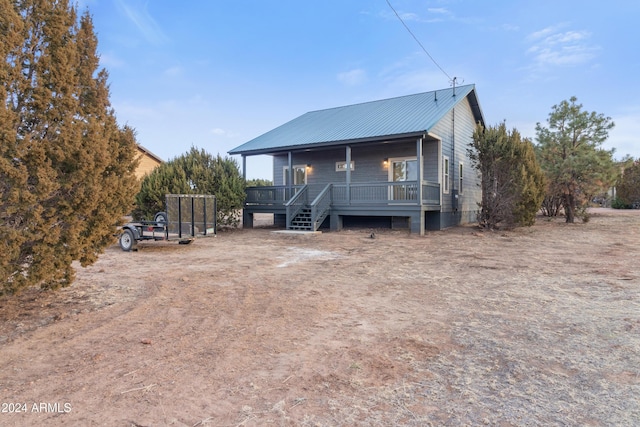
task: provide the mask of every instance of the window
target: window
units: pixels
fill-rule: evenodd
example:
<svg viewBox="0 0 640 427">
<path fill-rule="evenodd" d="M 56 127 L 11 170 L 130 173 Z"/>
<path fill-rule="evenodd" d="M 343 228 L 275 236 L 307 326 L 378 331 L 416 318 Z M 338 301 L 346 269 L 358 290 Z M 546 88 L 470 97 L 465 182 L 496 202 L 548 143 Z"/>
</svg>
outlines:
<svg viewBox="0 0 640 427">
<path fill-rule="evenodd" d="M 448 194 L 449 192 L 449 188 L 450 184 L 449 180 L 450 174 L 450 168 L 449 157 L 447 156 L 443 156 L 443 169 L 442 174 L 443 172 L 442 185 L 443 193 Z"/>
<path fill-rule="evenodd" d="M 397 158 L 395 159 L 389 159 L 389 181 L 394 182 L 414 181 L 410 184 L 404 185 L 394 185 L 390 187 L 390 200 L 402 200 L 413 201 L 417 196 L 417 162 L 416 158 Z"/>
<path fill-rule="evenodd" d="M 306 165 L 293 165 L 293 185 L 306 185 L 307 181 Z M 288 186 L 289 182 L 289 170 L 288 166 L 283 166 L 283 184 Z"/>
<path fill-rule="evenodd" d="M 389 180 L 394 182 L 403 181 L 413 181 L 417 180 L 417 162 L 415 158 L 409 158 L 405 159 L 389 159 L 390 166 L 389 171 Z"/>
<path fill-rule="evenodd" d="M 459 185 L 458 189 L 460 195 L 461 194 L 463 193 L 463 164 L 461 161 L 459 164 Z"/>
</svg>

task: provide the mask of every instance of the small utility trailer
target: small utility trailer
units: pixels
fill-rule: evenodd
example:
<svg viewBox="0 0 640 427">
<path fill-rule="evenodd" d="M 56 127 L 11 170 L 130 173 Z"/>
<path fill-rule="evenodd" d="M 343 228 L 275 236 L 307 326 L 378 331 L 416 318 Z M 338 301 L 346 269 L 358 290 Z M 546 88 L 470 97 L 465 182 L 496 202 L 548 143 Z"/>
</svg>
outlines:
<svg viewBox="0 0 640 427">
<path fill-rule="evenodd" d="M 131 222 L 122 226 L 122 231 L 119 237 L 119 245 L 123 251 L 134 251 L 139 241 L 177 240 L 180 244 L 188 244 L 194 241 L 196 237 L 205 236 L 215 236 L 217 231 L 216 215 L 217 209 L 215 196 L 211 195 L 177 194 L 166 194 L 166 211 L 156 213 L 153 221 L 146 220 Z"/>
</svg>

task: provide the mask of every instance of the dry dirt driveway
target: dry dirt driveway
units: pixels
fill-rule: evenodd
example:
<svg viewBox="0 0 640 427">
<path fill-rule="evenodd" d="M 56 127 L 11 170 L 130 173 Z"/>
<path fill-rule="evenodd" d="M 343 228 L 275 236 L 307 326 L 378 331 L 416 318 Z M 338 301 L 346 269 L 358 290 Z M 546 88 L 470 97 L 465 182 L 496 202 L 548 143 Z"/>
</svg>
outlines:
<svg viewBox="0 0 640 427">
<path fill-rule="evenodd" d="M 113 245 L 90 269 L 79 268 L 75 285 L 56 293 L 25 292 L 18 298 L 0 300 L 0 426 L 378 426 L 477 425 L 522 426 L 631 426 L 640 424 L 640 211 L 616 212 L 599 208 L 588 223 L 571 225 L 540 219 L 535 227 L 485 234 L 474 227 L 460 227 L 420 237 L 397 231 L 361 229 L 307 236 L 280 235 L 266 229 L 228 231 L 184 247 L 173 242 L 141 244 L 139 252 L 125 253 Z"/>
</svg>

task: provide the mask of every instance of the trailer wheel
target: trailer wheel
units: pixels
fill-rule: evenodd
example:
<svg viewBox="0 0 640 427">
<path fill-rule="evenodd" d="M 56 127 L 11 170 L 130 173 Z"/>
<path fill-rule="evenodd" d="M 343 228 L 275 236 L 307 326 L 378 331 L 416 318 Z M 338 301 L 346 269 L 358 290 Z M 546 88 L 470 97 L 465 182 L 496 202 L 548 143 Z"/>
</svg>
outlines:
<svg viewBox="0 0 640 427">
<path fill-rule="evenodd" d="M 167 214 L 164 212 L 159 212 L 155 214 L 154 219 L 155 222 L 167 224 Z"/>
<path fill-rule="evenodd" d="M 130 251 L 136 246 L 137 242 L 134 238 L 133 232 L 129 229 L 125 229 L 120 236 L 119 241 L 120 248 L 124 251 Z"/>
</svg>

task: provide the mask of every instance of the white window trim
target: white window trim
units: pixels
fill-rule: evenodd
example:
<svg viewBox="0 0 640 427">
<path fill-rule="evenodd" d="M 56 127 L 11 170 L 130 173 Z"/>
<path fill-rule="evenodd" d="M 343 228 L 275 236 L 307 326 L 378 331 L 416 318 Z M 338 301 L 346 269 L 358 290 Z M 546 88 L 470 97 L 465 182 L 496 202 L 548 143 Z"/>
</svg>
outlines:
<svg viewBox="0 0 640 427">
<path fill-rule="evenodd" d="M 408 156 L 406 157 L 401 157 L 389 158 L 387 163 L 388 173 L 388 182 L 401 182 L 403 181 L 393 181 L 393 166 L 394 162 L 401 162 L 413 161 L 417 162 L 417 156 Z M 389 185 L 388 192 L 388 197 L 390 202 L 395 205 L 401 205 L 409 203 L 414 203 L 416 202 L 411 202 L 404 200 L 394 200 L 394 187 Z"/>
<path fill-rule="evenodd" d="M 442 169 L 443 167 L 442 174 L 442 190 L 443 194 L 449 194 L 450 184 L 450 161 L 449 157 L 445 155 L 446 156 L 442 156 Z"/>
<path fill-rule="evenodd" d="M 304 169 L 305 172 L 304 177 L 304 181 L 305 179 L 304 185 L 308 184 L 307 183 L 308 176 L 307 171 L 307 165 L 305 164 L 299 164 L 295 165 L 292 165 L 293 169 L 299 168 Z M 286 185 L 287 176 L 288 170 L 288 165 L 284 166 L 283 165 L 282 185 Z M 301 184 L 295 184 L 295 183 L 292 185 L 303 185 Z"/>
<path fill-rule="evenodd" d="M 464 179 L 463 178 L 464 168 L 464 164 L 461 160 L 459 163 L 458 172 L 459 173 L 458 182 L 459 185 L 458 194 L 463 194 L 463 183 Z"/>
<path fill-rule="evenodd" d="M 417 156 L 412 156 L 414 157 L 403 157 L 389 158 L 388 161 L 388 180 L 389 182 L 393 182 L 393 162 L 402 161 L 417 161 Z"/>
</svg>

